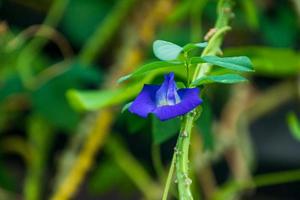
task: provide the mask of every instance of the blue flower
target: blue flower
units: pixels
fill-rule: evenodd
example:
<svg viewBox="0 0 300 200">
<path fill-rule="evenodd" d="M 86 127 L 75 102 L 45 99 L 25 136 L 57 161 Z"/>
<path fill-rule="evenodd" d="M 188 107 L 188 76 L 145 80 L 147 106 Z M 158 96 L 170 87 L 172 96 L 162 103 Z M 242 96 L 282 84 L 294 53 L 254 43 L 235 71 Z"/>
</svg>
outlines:
<svg viewBox="0 0 300 200">
<path fill-rule="evenodd" d="M 187 113 L 195 108 L 202 103 L 202 101 L 199 96 L 199 92 L 200 92 L 198 88 L 186 88 L 177 90 L 175 81 L 174 80 L 174 73 L 169 73 L 171 74 L 165 75 L 165 79 L 162 85 L 149 85 L 145 84 L 142 90 L 136 98 L 129 108 L 129 111 L 142 117 L 145 118 L 147 117 L 149 113 L 152 113 L 162 121 L 164 121 Z"/>
</svg>

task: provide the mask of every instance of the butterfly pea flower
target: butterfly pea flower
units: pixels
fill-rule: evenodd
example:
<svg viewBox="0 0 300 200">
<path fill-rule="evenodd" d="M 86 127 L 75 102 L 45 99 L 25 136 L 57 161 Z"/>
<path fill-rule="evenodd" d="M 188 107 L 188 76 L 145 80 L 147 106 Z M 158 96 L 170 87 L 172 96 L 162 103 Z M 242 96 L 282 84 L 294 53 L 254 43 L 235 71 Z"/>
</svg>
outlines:
<svg viewBox="0 0 300 200">
<path fill-rule="evenodd" d="M 165 75 L 163 85 L 153 85 L 145 84 L 142 90 L 138 95 L 131 105 L 128 110 L 133 113 L 141 117 L 146 118 L 150 112 L 151 113 L 154 114 L 159 120 L 163 121 L 183 115 L 191 111 L 195 108 L 202 103 L 202 99 L 200 99 L 199 94 L 200 90 L 197 88 L 191 88 L 177 89 L 176 84 L 174 80 L 174 73 L 170 73 Z"/>
</svg>

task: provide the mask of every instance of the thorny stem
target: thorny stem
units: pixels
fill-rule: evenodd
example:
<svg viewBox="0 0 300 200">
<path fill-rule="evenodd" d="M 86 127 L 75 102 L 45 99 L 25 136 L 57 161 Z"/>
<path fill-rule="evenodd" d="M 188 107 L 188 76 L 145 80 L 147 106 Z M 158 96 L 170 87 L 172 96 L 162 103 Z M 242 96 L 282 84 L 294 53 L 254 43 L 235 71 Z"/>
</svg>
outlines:
<svg viewBox="0 0 300 200">
<path fill-rule="evenodd" d="M 203 51 L 201 56 L 212 55 L 214 55 L 220 52 L 219 46 L 218 43 L 220 39 L 224 34 L 226 32 L 230 30 L 232 28 L 228 26 L 226 26 L 221 28 L 212 36 L 212 37 L 209 42 L 207 47 Z M 210 71 L 211 67 L 212 66 L 206 63 L 204 63 L 198 65 L 195 71 L 193 79 L 194 80 L 201 78 L 201 77 L 206 75 Z"/>
<path fill-rule="evenodd" d="M 176 175 L 178 184 L 179 200 L 192 200 L 193 198 L 190 187 L 192 181 L 189 177 L 188 169 L 189 170 L 188 160 L 190 140 L 193 123 L 200 115 L 201 109 L 195 109 L 195 111 L 191 112 L 186 115 L 182 121 L 181 131 L 180 131 L 175 151 L 174 153 L 175 157 Z M 210 55 L 215 55 L 220 52 L 220 47 L 223 40 L 223 36 L 226 31 L 230 30 L 230 27 L 228 25 L 229 20 L 232 16 L 231 7 L 231 0 L 219 0 L 218 5 L 218 18 L 215 26 L 216 32 L 210 39 L 208 45 L 204 50 L 201 56 Z M 192 81 L 193 81 L 206 75 L 211 70 L 211 66 L 205 63 L 198 65 L 194 73 Z M 173 173 L 169 173 L 168 180 L 172 174 Z M 172 170 L 173 165 L 172 163 L 171 168 Z"/>
<path fill-rule="evenodd" d="M 188 176 L 189 172 L 189 164 L 188 166 L 189 160 L 189 149 L 191 133 L 192 128 L 194 120 L 194 115 L 193 117 L 191 112 L 190 114 L 186 115 L 184 118 L 181 129 L 179 135 L 176 148 L 174 153 L 176 156 L 176 176 L 178 183 L 178 185 L 179 199 L 184 200 L 191 200 L 193 199 L 192 194 L 190 188 L 192 181 Z"/>
<path fill-rule="evenodd" d="M 74 146 L 80 148 L 80 151 L 77 157 L 77 148 L 67 149 L 65 157 L 61 160 L 67 161 L 67 159 L 72 159 L 66 164 L 65 168 L 70 170 L 67 173 L 61 172 L 65 175 L 63 179 L 59 184 L 53 195 L 50 199 L 64 200 L 71 199 L 74 195 L 80 184 L 88 171 L 92 166 L 95 155 L 102 146 L 105 138 L 109 132 L 109 128 L 112 125 L 114 117 L 114 109 L 107 107 L 98 111 L 94 122 L 88 125 L 87 132 L 88 130 L 87 136 L 83 136 L 82 143 L 77 139 Z M 108 85 L 108 88 L 112 88 L 112 84 L 108 84 L 116 78 L 120 72 L 123 73 L 128 70 L 127 66 L 130 66 L 130 69 L 136 67 L 143 57 L 142 51 L 145 47 L 140 45 L 141 41 L 146 45 L 151 41 L 157 26 L 162 23 L 162 20 L 165 19 L 165 14 L 171 9 L 173 4 L 172 1 L 161 0 L 153 2 L 151 1 L 145 3 L 150 6 L 147 6 L 143 9 L 143 23 L 139 23 L 139 19 L 137 18 L 129 22 L 129 31 L 133 26 L 133 32 L 139 32 L 132 37 L 132 35 L 126 35 L 121 51 L 122 62 L 116 62 L 112 72 L 104 85 Z M 139 176 L 133 176 L 132 179 L 139 179 Z M 98 54 L 96 51 L 91 58 Z M 82 132 L 78 134 L 84 134 L 84 130 Z M 122 51 L 127 52 L 123 55 Z M 132 39 L 134 43 L 130 43 Z M 87 60 L 80 60 L 84 62 Z M 74 158 L 70 157 L 72 154 Z M 98 32 L 94 33 L 98 35 Z M 84 146 L 81 149 L 80 146 Z"/>
</svg>

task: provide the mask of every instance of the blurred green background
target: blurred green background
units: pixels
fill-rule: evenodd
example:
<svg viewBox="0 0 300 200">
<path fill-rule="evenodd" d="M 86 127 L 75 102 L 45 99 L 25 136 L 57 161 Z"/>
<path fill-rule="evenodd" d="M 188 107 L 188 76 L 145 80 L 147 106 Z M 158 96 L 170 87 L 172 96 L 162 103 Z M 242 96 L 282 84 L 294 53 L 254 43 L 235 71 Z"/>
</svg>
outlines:
<svg viewBox="0 0 300 200">
<path fill-rule="evenodd" d="M 127 112 L 120 113 L 122 106 L 132 99 L 144 83 L 148 83 L 156 76 L 153 82 L 161 82 L 161 75 L 149 74 L 142 81 L 118 85 L 116 81 L 120 76 L 129 73 L 140 65 L 154 59 L 151 46 L 154 39 L 162 39 L 181 45 L 190 42 L 202 42 L 206 33 L 213 27 L 216 19 L 217 0 L 29 0 L 0 0 L 0 199 L 24 199 L 28 200 L 51 199 L 59 200 L 70 199 L 159 199 L 176 140 L 175 135 L 178 130 L 178 120 L 172 120 L 167 123 L 160 122 L 151 116 L 147 119 L 141 119 Z M 300 0 L 235 0 L 231 25 L 233 29 L 224 37 L 223 54 L 233 56 L 244 55 L 251 58 L 256 72 L 249 77 L 250 83 L 234 86 L 210 86 L 205 98 L 206 110 L 199 120 L 192 150 L 194 166 L 193 184 L 197 199 L 286 199 L 300 199 L 300 126 L 299 121 L 300 73 Z M 234 180 L 254 180 L 254 187 L 243 187 Z M 242 157 L 236 157 L 237 152 L 241 153 Z"/>
</svg>

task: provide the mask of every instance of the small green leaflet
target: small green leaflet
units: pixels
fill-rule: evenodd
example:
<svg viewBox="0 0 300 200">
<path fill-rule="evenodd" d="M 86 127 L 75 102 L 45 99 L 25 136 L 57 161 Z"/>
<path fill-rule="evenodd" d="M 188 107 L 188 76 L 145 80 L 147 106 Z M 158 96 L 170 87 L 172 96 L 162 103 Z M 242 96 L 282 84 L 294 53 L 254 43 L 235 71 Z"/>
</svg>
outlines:
<svg viewBox="0 0 300 200">
<path fill-rule="evenodd" d="M 287 118 L 287 122 L 290 130 L 295 139 L 298 139 L 296 140 L 300 141 L 300 123 L 295 113 L 292 112 L 288 114 Z"/>
<path fill-rule="evenodd" d="M 142 82 L 134 83 L 127 86 L 115 89 L 107 90 L 87 90 L 83 91 L 74 89 L 71 89 L 67 91 L 66 95 L 69 102 L 73 108 L 80 111 L 85 110 L 93 111 L 108 106 L 117 105 L 126 101 L 138 94 L 138 92 L 142 89 L 143 85 Z"/>
<path fill-rule="evenodd" d="M 193 86 L 197 86 L 206 84 L 215 83 L 232 84 L 234 83 L 245 82 L 247 81 L 247 79 L 237 74 L 225 74 L 223 75 L 211 75 L 202 77 L 196 80 L 192 83 Z"/>
<path fill-rule="evenodd" d="M 208 43 L 206 42 L 202 42 L 204 43 L 190 43 L 184 46 L 183 49 L 184 52 L 187 52 L 196 48 L 204 48 L 206 47 Z"/>
<path fill-rule="evenodd" d="M 191 60 L 191 64 L 195 64 L 204 63 L 205 61 L 200 57 L 192 57 Z"/>
<path fill-rule="evenodd" d="M 200 48 L 204 48 L 207 47 L 208 43 L 209 42 L 204 42 L 200 43 L 195 43 L 194 45 Z"/>
<path fill-rule="evenodd" d="M 124 113 L 127 109 L 128 111 L 128 109 L 132 104 L 134 102 L 130 102 L 126 104 L 125 104 L 122 109 L 121 112 L 122 113 Z"/>
<path fill-rule="evenodd" d="M 137 70 L 130 74 L 119 78 L 117 82 L 120 83 L 124 81 L 129 79 L 130 78 L 142 75 L 151 71 L 163 68 L 170 67 L 176 67 L 183 66 L 183 63 L 179 61 L 174 62 L 156 61 L 157 62 L 152 62 L 144 65 L 138 68 Z"/>
<path fill-rule="evenodd" d="M 251 61 L 248 57 L 244 56 L 232 57 L 227 57 L 209 56 L 205 56 L 201 58 L 206 62 L 215 65 L 232 70 L 246 72 L 253 72 L 254 70 Z"/>
<path fill-rule="evenodd" d="M 225 50 L 225 55 L 230 56 L 239 54 L 248 55 L 252 62 L 255 67 L 255 73 L 266 77 L 271 77 L 284 78 L 288 76 L 292 76 L 300 72 L 300 53 L 292 49 L 286 48 L 275 48 L 260 46 L 248 46 L 250 47 L 229 48 Z"/>
<path fill-rule="evenodd" d="M 116 100 L 118 103 L 118 97 L 121 96 L 122 89 L 110 90 L 90 91 L 82 91 L 74 89 L 69 89 L 66 94 L 69 101 L 73 108 L 77 110 L 95 110 L 109 105 L 113 105 Z"/>
<path fill-rule="evenodd" d="M 153 51 L 156 57 L 161 60 L 165 61 L 169 61 L 177 59 L 177 58 L 181 52 L 182 52 L 183 48 L 173 43 L 161 40 L 155 40 L 153 44 Z"/>
<path fill-rule="evenodd" d="M 182 82 L 176 82 L 177 89 L 187 88 L 186 87 L 186 85 Z"/>
</svg>

